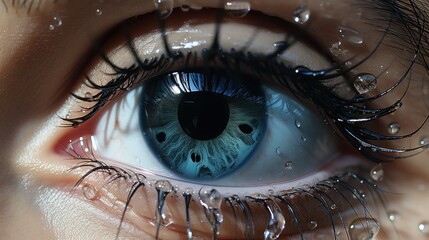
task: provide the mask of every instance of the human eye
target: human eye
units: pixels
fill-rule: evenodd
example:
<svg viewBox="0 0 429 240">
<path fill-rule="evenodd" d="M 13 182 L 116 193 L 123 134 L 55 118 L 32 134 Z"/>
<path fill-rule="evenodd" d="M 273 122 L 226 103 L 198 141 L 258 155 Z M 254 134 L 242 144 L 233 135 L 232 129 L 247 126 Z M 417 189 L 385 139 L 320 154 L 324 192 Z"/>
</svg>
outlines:
<svg viewBox="0 0 429 240">
<path fill-rule="evenodd" d="M 206 5 L 188 5 L 173 9 L 170 1 L 156 1 L 144 15 L 127 19 L 95 44 L 95 54 L 78 77 L 77 86 L 69 88 L 73 91 L 46 129 L 56 132 L 46 148 L 56 168 L 43 176 L 48 183 L 56 180 L 68 186 L 60 188 L 68 197 L 92 206 L 95 211 L 105 211 L 116 225 L 112 234 L 117 238 L 142 237 L 192 239 L 282 238 L 359 239 L 373 239 L 377 236 L 396 234 L 389 217 L 393 216 L 391 185 L 397 179 L 384 173 L 389 167 L 381 163 L 412 156 L 424 150 L 427 142 L 420 133 L 428 115 L 413 117 L 413 124 L 400 122 L 409 112 L 410 88 L 419 86 L 409 80 L 413 74 L 421 77 L 425 68 L 416 43 L 412 44 L 398 37 L 405 27 L 389 9 L 391 4 L 377 4 L 383 11 L 377 15 L 371 11 L 375 3 L 357 4 L 356 14 L 334 16 L 337 9 L 350 9 L 354 1 L 338 2 L 337 6 L 323 0 L 317 3 L 300 1 L 279 4 L 280 12 L 273 10 L 274 3 L 261 4 L 245 2 Z M 105 12 L 97 17 L 108 18 Z"/>
</svg>

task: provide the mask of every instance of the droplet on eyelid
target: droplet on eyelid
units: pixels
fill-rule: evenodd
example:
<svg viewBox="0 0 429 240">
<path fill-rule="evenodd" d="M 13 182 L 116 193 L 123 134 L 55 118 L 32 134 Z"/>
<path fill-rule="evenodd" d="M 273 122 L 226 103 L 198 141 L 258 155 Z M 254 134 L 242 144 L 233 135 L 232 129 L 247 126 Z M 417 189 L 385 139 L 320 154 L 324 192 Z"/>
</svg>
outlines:
<svg viewBox="0 0 429 240">
<path fill-rule="evenodd" d="M 429 223 L 428 221 L 424 221 L 420 223 L 419 222 L 418 228 L 419 230 L 422 234 L 427 235 L 429 234 Z"/>
<path fill-rule="evenodd" d="M 394 135 L 398 134 L 398 133 L 400 130 L 400 124 L 396 122 L 392 122 L 394 123 L 390 123 L 388 127 L 388 130 L 389 134 Z"/>
<path fill-rule="evenodd" d="M 101 16 L 103 13 L 104 12 L 100 9 L 96 9 L 95 12 L 97 16 Z"/>
<path fill-rule="evenodd" d="M 200 189 L 199 194 L 200 204 L 204 207 L 204 211 L 207 219 L 211 225 L 212 230 L 214 235 L 218 235 L 220 226 L 223 221 L 223 215 L 221 211 L 221 206 L 223 198 L 219 191 L 215 189 L 207 189 L 204 188 Z"/>
<path fill-rule="evenodd" d="M 398 213 L 395 211 L 389 211 L 388 213 L 388 217 L 389 221 L 393 222 L 397 220 L 398 216 Z"/>
<path fill-rule="evenodd" d="M 425 146 L 425 148 L 429 148 L 429 136 L 424 136 L 420 139 L 419 143 L 421 146 Z"/>
<path fill-rule="evenodd" d="M 338 29 L 340 36 L 340 40 L 342 41 L 346 41 L 355 44 L 361 44 L 363 43 L 363 39 L 361 33 L 358 31 L 354 29 L 342 26 L 341 25 Z"/>
<path fill-rule="evenodd" d="M 311 220 L 313 221 L 309 221 L 308 224 L 309 229 L 313 230 L 317 228 L 318 224 L 317 221 Z"/>
<path fill-rule="evenodd" d="M 48 28 L 50 29 L 48 30 L 54 30 L 55 28 L 56 27 L 52 24 L 50 24 Z"/>
<path fill-rule="evenodd" d="M 380 226 L 378 222 L 374 219 L 370 218 L 358 218 L 351 223 L 349 227 L 349 233 L 352 240 L 371 240 L 375 239 L 378 234 L 380 230 Z"/>
<path fill-rule="evenodd" d="M 155 6 L 159 12 L 161 16 L 162 19 L 164 19 L 166 18 L 172 13 L 174 5 L 174 1 L 172 0 L 155 0 L 153 1 Z"/>
<path fill-rule="evenodd" d="M 60 27 L 62 24 L 63 23 L 61 18 L 57 16 L 56 16 L 52 19 L 54 20 L 54 24 L 56 27 Z"/>
<path fill-rule="evenodd" d="M 93 200 L 97 199 L 98 195 L 97 191 L 93 185 L 87 184 L 83 184 L 81 190 L 82 188 L 82 193 L 85 198 L 89 200 Z"/>
<path fill-rule="evenodd" d="M 357 90 L 359 94 L 364 94 L 374 90 L 376 87 L 377 82 L 377 78 L 374 75 L 366 73 L 365 73 L 355 76 L 353 83 L 354 86 L 356 90 Z"/>
<path fill-rule="evenodd" d="M 294 17 L 293 19 L 296 23 L 303 24 L 307 23 L 309 21 L 311 13 L 307 6 L 305 5 L 301 5 L 296 8 L 293 13 Z"/>
<path fill-rule="evenodd" d="M 183 3 L 180 7 L 183 12 L 187 12 L 191 9 L 190 5 L 184 4 Z"/>
<path fill-rule="evenodd" d="M 301 140 L 304 142 L 308 141 L 306 140 L 308 139 L 304 136 L 301 136 Z"/>
<path fill-rule="evenodd" d="M 374 166 L 370 171 L 370 175 L 373 180 L 378 181 L 382 181 L 384 176 L 384 170 L 382 166 L 383 165 L 378 164 Z"/>
<path fill-rule="evenodd" d="M 250 11 L 251 10 L 251 6 L 249 2 L 243 1 L 229 1 L 225 3 L 224 8 L 225 12 L 230 15 L 236 17 L 243 17 L 247 15 Z"/>
</svg>

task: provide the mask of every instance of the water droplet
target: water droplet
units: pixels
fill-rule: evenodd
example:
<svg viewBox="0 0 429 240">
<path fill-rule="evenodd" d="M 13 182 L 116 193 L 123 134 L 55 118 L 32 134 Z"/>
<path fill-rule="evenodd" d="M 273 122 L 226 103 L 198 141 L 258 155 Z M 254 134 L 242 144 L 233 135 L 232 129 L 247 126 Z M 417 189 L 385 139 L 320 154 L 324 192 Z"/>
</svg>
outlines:
<svg viewBox="0 0 429 240">
<path fill-rule="evenodd" d="M 428 221 L 425 221 L 421 222 L 418 226 L 418 227 L 421 233 L 426 235 L 429 234 L 429 223 Z"/>
<path fill-rule="evenodd" d="M 55 27 L 60 27 L 62 24 L 63 23 L 61 18 L 56 16 L 53 18 L 53 19 Z"/>
<path fill-rule="evenodd" d="M 358 92 L 360 94 L 364 94 L 374 90 L 376 87 L 377 82 L 377 78 L 374 75 L 365 73 L 364 74 L 360 74 L 355 77 L 353 83 L 353 84 L 355 88 Z"/>
<path fill-rule="evenodd" d="M 301 122 L 299 120 L 295 120 L 295 125 L 297 128 L 301 128 Z"/>
<path fill-rule="evenodd" d="M 333 43 L 329 50 L 331 53 L 333 55 L 337 57 L 340 56 L 345 56 L 348 52 L 348 50 L 344 49 L 343 50 L 342 43 L 340 42 L 335 42 L 337 43 Z M 338 68 L 337 71 L 341 71 L 341 68 Z"/>
<path fill-rule="evenodd" d="M 330 207 L 332 211 L 333 210 L 337 209 L 337 205 L 336 204 L 332 204 Z"/>
<path fill-rule="evenodd" d="M 317 228 L 318 224 L 317 221 L 312 221 L 314 220 L 310 221 L 309 220 L 308 225 L 309 229 L 313 230 Z"/>
<path fill-rule="evenodd" d="M 231 2 L 226 2 L 224 6 L 224 8 L 227 14 L 228 14 L 235 17 L 243 17 L 247 15 L 250 11 L 251 10 L 251 6 L 249 2 L 243 1 L 235 1 Z"/>
<path fill-rule="evenodd" d="M 215 189 L 206 189 L 202 188 L 199 192 L 199 194 L 200 204 L 204 207 L 204 211 L 207 219 L 210 222 L 212 230 L 214 235 L 218 235 L 220 226 L 223 221 L 223 215 L 220 208 L 221 208 L 222 200 L 222 195 Z"/>
<path fill-rule="evenodd" d="M 164 19 L 166 18 L 172 13 L 174 5 L 174 1 L 172 0 L 154 0 L 154 4 L 157 9 L 158 9 L 162 19 Z"/>
<path fill-rule="evenodd" d="M 427 148 L 429 147 L 428 143 L 429 145 L 429 136 L 424 136 L 420 139 L 419 144 L 422 146 L 426 145 L 426 149 Z"/>
<path fill-rule="evenodd" d="M 398 216 L 398 213 L 395 211 L 392 211 L 388 212 L 388 219 L 392 222 L 396 221 Z"/>
<path fill-rule="evenodd" d="M 341 41 L 346 41 L 355 44 L 361 44 L 363 43 L 363 39 L 361 33 L 354 29 L 342 26 L 339 27 L 339 32 Z"/>
<path fill-rule="evenodd" d="M 91 92 L 86 92 L 85 94 L 85 98 L 91 99 L 93 96 Z"/>
<path fill-rule="evenodd" d="M 311 13 L 309 9 L 308 9 L 306 5 L 302 5 L 298 7 L 294 10 L 294 17 L 293 19 L 296 23 L 303 24 L 307 23 L 310 18 L 310 13 Z"/>
<path fill-rule="evenodd" d="M 86 199 L 90 200 L 94 200 L 98 198 L 98 194 L 97 191 L 93 185 L 88 184 L 84 184 L 82 187 L 82 193 Z"/>
<path fill-rule="evenodd" d="M 50 29 L 48 30 L 54 30 L 55 28 L 56 27 L 52 24 L 50 24 L 48 28 Z"/>
<path fill-rule="evenodd" d="M 155 189 L 156 189 L 158 193 L 158 197 L 157 208 L 155 212 L 156 230 L 156 239 L 158 239 L 159 232 L 161 224 L 165 226 L 167 226 L 171 224 L 172 223 L 172 219 L 171 214 L 167 213 L 166 212 L 164 208 L 166 196 L 174 190 L 173 186 L 172 185 L 169 181 L 165 180 L 160 180 L 155 182 Z"/>
<path fill-rule="evenodd" d="M 393 135 L 397 134 L 400 130 L 400 124 L 396 122 L 392 123 L 390 123 L 388 127 L 388 132 L 392 135 Z"/>
<path fill-rule="evenodd" d="M 104 12 L 100 9 L 96 9 L 96 11 L 95 12 L 97 16 L 101 16 L 103 13 Z"/>
<path fill-rule="evenodd" d="M 355 220 L 350 224 L 349 229 L 350 236 L 352 240 L 374 240 L 377 235 L 380 229 L 380 225 L 379 224 L 375 219 L 369 218 L 359 218 Z"/>
<path fill-rule="evenodd" d="M 276 153 L 277 155 L 281 155 L 281 149 L 278 145 L 278 147 L 276 147 Z"/>
<path fill-rule="evenodd" d="M 191 195 L 195 193 L 193 192 L 195 192 L 193 188 L 187 187 L 183 192 L 183 194 L 187 195 Z"/>
<path fill-rule="evenodd" d="M 373 180 L 378 181 L 382 181 L 384 176 L 384 170 L 381 164 L 378 164 L 374 166 L 370 171 L 370 175 Z"/>
<path fill-rule="evenodd" d="M 282 213 L 280 208 L 274 200 L 267 196 L 262 194 L 257 194 L 252 196 L 259 204 L 263 205 L 268 212 L 269 217 L 269 221 L 266 228 L 264 232 L 264 239 L 269 239 L 270 240 L 275 239 L 279 239 L 278 238 L 284 229 L 285 225 L 285 219 Z"/>
<path fill-rule="evenodd" d="M 308 141 L 307 140 L 307 138 L 303 136 L 301 136 L 301 140 L 304 142 Z"/>
<path fill-rule="evenodd" d="M 292 170 L 293 168 L 293 162 L 291 161 L 289 161 L 285 163 L 285 169 L 288 170 Z"/>
<path fill-rule="evenodd" d="M 183 3 L 180 7 L 183 12 L 187 12 L 191 9 L 190 5 L 184 4 Z"/>
</svg>

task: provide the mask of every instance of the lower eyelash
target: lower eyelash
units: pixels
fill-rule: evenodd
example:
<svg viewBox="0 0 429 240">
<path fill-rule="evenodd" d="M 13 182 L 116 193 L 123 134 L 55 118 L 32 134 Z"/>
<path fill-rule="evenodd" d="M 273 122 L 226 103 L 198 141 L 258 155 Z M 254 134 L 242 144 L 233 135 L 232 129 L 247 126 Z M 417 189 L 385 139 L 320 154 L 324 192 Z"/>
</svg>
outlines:
<svg viewBox="0 0 429 240">
<path fill-rule="evenodd" d="M 260 238 L 265 235 L 270 235 L 275 239 L 281 234 L 292 236 L 302 239 L 309 237 L 314 230 L 323 230 L 327 238 L 337 239 L 344 235 L 354 240 L 357 235 L 366 236 L 374 233 L 381 227 L 374 217 L 387 213 L 382 190 L 371 180 L 368 169 L 361 167 L 346 168 L 343 172 L 312 185 L 274 192 L 269 190 L 265 193 L 258 193 L 243 196 L 233 195 L 223 196 L 221 200 L 227 208 L 226 212 L 231 210 L 235 223 L 244 223 L 240 226 L 234 226 L 240 238 L 249 239 Z M 67 152 L 73 160 L 80 161 L 69 171 L 83 170 L 84 173 L 72 188 L 72 192 L 77 191 L 81 186 L 83 195 L 89 200 L 95 201 L 95 188 L 91 188 L 93 192 L 88 198 L 83 189 L 90 187 L 90 177 L 102 173 L 103 182 L 101 188 L 105 189 L 114 184 L 126 183 L 128 194 L 117 231 L 117 237 L 126 218 L 126 214 L 132 200 L 138 190 L 152 188 L 158 184 L 162 186 L 169 186 L 164 193 L 159 187 L 157 191 L 159 200 L 169 202 L 167 196 L 184 201 L 183 212 L 186 217 L 186 229 L 188 236 L 193 233 L 189 213 L 190 205 L 198 204 L 200 208 L 204 208 L 202 204 L 198 202 L 198 195 L 191 190 L 173 188 L 168 181 L 161 180 L 154 184 L 143 175 L 128 169 L 106 164 L 94 156 L 93 149 L 87 148 L 83 151 L 69 148 Z M 265 219 L 271 217 L 264 225 L 268 226 L 264 229 L 258 228 L 261 224 L 259 215 L 255 216 L 255 212 L 260 213 L 261 211 L 266 213 Z M 164 226 L 160 223 L 162 219 L 158 218 L 158 232 L 163 231 Z M 158 209 L 153 209 L 154 214 L 158 211 L 158 216 L 163 215 L 158 201 Z M 361 229 L 354 230 L 351 225 L 360 224 Z M 382 209 L 383 213 L 372 211 L 376 209 Z M 284 230 L 278 221 L 283 221 Z M 222 214 L 219 209 L 214 214 Z M 218 234 L 212 233 L 214 239 Z M 209 210 L 208 214 L 213 214 Z"/>
</svg>

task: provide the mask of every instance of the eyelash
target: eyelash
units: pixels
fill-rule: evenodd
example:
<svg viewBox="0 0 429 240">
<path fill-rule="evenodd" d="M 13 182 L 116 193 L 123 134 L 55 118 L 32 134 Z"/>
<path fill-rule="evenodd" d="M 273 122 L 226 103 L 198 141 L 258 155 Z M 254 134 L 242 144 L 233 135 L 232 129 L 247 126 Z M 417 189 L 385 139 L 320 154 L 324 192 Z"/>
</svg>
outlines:
<svg viewBox="0 0 429 240">
<path fill-rule="evenodd" d="M 292 68 L 277 62 L 274 56 L 285 51 L 291 42 L 286 42 L 285 47 L 265 57 L 252 55 L 243 51 L 235 51 L 225 52 L 219 49 L 217 44 L 213 44 L 212 48 L 200 53 L 205 60 L 224 62 L 224 67 L 228 69 L 230 62 L 251 66 L 257 73 L 270 79 L 290 91 L 301 100 L 310 100 L 318 108 L 325 119 L 336 131 L 339 136 L 346 139 L 366 157 L 376 162 L 382 162 L 394 158 L 407 157 L 405 153 L 413 154 L 417 151 L 422 151 L 426 145 L 414 148 L 398 149 L 387 148 L 371 143 L 371 140 L 375 141 L 404 139 L 413 136 L 420 128 L 410 134 L 402 136 L 386 136 L 363 127 L 359 122 L 370 122 L 375 121 L 398 110 L 401 105 L 401 98 L 395 103 L 383 109 L 368 109 L 364 105 L 369 102 L 374 101 L 387 94 L 403 81 L 407 73 L 392 88 L 370 99 L 358 98 L 347 100 L 336 95 L 330 88 L 326 87 L 323 83 L 333 78 L 345 75 L 371 57 L 383 40 L 378 45 L 362 62 L 346 68 L 346 61 L 335 65 L 332 68 L 312 71 L 303 67 Z M 333 214 L 330 206 L 324 203 L 330 202 L 334 205 L 340 205 L 333 200 L 339 197 L 332 197 L 324 191 L 329 190 L 334 194 L 340 195 L 343 204 L 349 205 L 355 213 L 356 217 L 360 219 L 371 214 L 367 208 L 365 201 L 361 200 L 360 190 L 353 184 L 349 182 L 350 178 L 367 189 L 375 202 L 380 204 L 386 209 L 383 198 L 377 186 L 369 181 L 366 169 L 354 169 L 318 183 L 313 186 L 294 189 L 282 195 L 271 195 L 270 197 L 277 199 L 285 205 L 297 227 L 303 240 L 305 227 L 301 227 L 301 221 L 296 212 L 301 210 L 300 206 L 290 204 L 294 198 L 310 198 L 321 203 L 324 209 L 328 211 L 335 238 L 337 240 L 337 230 L 333 222 L 333 218 L 336 213 L 342 221 L 342 214 L 340 210 Z M 108 103 L 124 92 L 128 91 L 142 80 L 161 72 L 170 66 L 174 65 L 175 61 L 184 60 L 187 64 L 190 58 L 198 56 L 198 52 L 189 52 L 185 55 L 169 49 L 165 33 L 163 34 L 167 53 L 159 58 L 140 60 L 130 39 L 127 46 L 136 57 L 136 63 L 128 68 L 117 67 L 102 51 L 98 51 L 103 60 L 111 66 L 115 72 L 111 81 L 102 86 L 97 84 L 88 77 L 85 85 L 100 92 L 92 97 L 81 96 L 73 94 L 75 98 L 81 101 L 95 104 L 90 107 L 81 109 L 90 112 L 85 115 L 77 118 L 62 118 L 65 122 L 65 127 L 77 127 L 91 118 Z M 108 165 L 92 156 L 82 156 L 74 152 L 68 152 L 72 158 L 81 161 L 70 170 L 91 167 L 72 189 L 76 190 L 89 175 L 98 172 L 109 174 L 104 185 L 108 185 L 120 179 L 129 181 L 132 187 L 121 219 L 121 224 L 118 229 L 118 235 L 128 207 L 134 192 L 146 185 L 144 181 L 145 177 L 130 170 Z M 251 210 L 249 202 L 260 203 L 262 207 L 267 204 L 264 200 L 255 199 L 248 195 L 245 199 L 241 199 L 237 196 L 228 196 L 223 199 L 232 209 L 241 211 L 245 219 L 247 231 L 244 236 L 252 237 Z M 351 202 L 356 200 L 362 207 L 365 212 L 361 215 Z M 421 54 L 423 50 L 419 44 L 415 44 L 416 52 Z M 409 65 L 410 70 L 416 62 L 415 58 Z M 386 35 L 393 34 L 390 29 L 386 29 Z M 302 81 L 291 81 L 287 79 L 299 78 Z M 344 229 L 348 233 L 346 223 L 342 222 Z M 339 191 L 337 187 L 342 187 L 346 191 Z M 346 197 L 346 192 L 351 193 L 350 198 Z M 399 157 L 395 154 L 405 154 Z M 162 32 L 166 30 L 161 27 Z M 283 76 L 278 78 L 274 76 Z"/>
</svg>

